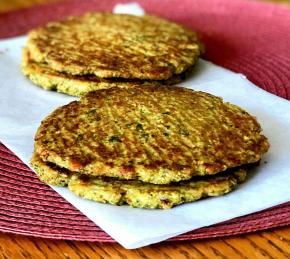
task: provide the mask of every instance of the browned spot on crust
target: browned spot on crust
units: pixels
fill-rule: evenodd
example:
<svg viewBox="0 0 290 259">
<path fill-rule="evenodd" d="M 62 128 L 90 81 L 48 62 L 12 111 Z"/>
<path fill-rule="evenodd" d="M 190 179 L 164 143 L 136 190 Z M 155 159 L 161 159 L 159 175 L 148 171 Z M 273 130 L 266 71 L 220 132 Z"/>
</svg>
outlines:
<svg viewBox="0 0 290 259">
<path fill-rule="evenodd" d="M 84 168 L 84 165 L 78 161 L 76 160 L 71 160 L 71 165 L 72 171 L 78 171 Z"/>
<path fill-rule="evenodd" d="M 225 169 L 223 165 L 216 163 L 218 164 L 210 165 L 205 165 L 206 169 L 206 172 L 209 174 L 211 174 L 222 171 Z"/>
</svg>

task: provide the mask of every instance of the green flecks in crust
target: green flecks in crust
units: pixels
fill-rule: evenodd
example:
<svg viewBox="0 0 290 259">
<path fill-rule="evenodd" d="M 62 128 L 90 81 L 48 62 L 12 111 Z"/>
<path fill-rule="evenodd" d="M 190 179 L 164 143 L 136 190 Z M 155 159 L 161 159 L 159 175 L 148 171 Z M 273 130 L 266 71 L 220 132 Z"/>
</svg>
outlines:
<svg viewBox="0 0 290 259">
<path fill-rule="evenodd" d="M 114 135 L 109 138 L 109 142 L 113 143 L 117 143 L 120 142 L 118 143 L 122 142 L 122 141 L 119 136 Z"/>
<path fill-rule="evenodd" d="M 150 134 L 144 131 L 143 124 L 139 123 L 137 123 L 136 126 L 136 131 L 139 132 L 139 138 L 143 141 L 147 142 L 149 140 Z"/>
<path fill-rule="evenodd" d="M 84 137 L 84 134 L 78 134 L 76 140 L 78 142 L 82 141 Z"/>
<path fill-rule="evenodd" d="M 140 123 L 139 122 L 136 126 L 136 130 L 138 131 L 142 131 L 143 129 L 143 125 Z"/>
<path fill-rule="evenodd" d="M 148 141 L 149 137 L 149 134 L 147 133 L 142 133 L 141 136 L 142 139 L 146 141 Z"/>
<path fill-rule="evenodd" d="M 168 111 L 161 113 L 165 115 L 169 115 L 172 114 Z"/>
<path fill-rule="evenodd" d="M 34 164 L 33 163 L 33 168 L 35 171 L 39 171 L 40 170 L 38 165 Z"/>
<path fill-rule="evenodd" d="M 51 143 L 51 141 L 47 140 L 42 140 L 41 143 L 46 144 Z"/>
<path fill-rule="evenodd" d="M 185 136 L 189 136 L 189 131 L 186 129 L 182 128 L 179 130 L 179 134 Z"/>
<path fill-rule="evenodd" d="M 52 91 L 57 91 L 58 87 L 57 84 L 51 84 L 50 89 Z"/>
<path fill-rule="evenodd" d="M 97 111 L 97 109 L 92 109 L 87 112 L 85 113 L 90 116 L 90 115 L 94 115 Z"/>
<path fill-rule="evenodd" d="M 100 121 L 101 119 L 102 118 L 98 115 L 97 110 L 98 109 L 93 109 L 89 110 L 87 113 L 86 111 L 86 116 L 88 116 L 89 120 L 93 120 Z"/>
<path fill-rule="evenodd" d="M 125 125 L 127 127 L 125 128 L 129 128 L 127 129 L 132 128 L 130 127 L 134 124 L 132 123 L 128 123 Z"/>
</svg>

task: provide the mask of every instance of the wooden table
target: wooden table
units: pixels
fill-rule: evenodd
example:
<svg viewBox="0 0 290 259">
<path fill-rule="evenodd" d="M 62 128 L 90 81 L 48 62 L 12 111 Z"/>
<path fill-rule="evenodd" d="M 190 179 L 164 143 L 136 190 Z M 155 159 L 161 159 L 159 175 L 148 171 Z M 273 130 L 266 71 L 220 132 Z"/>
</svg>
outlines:
<svg viewBox="0 0 290 259">
<path fill-rule="evenodd" d="M 198 241 L 174 242 L 166 242 L 148 246 L 140 249 L 130 250 L 126 250 L 117 244 L 64 241 L 59 241 L 28 237 L 9 234 L 0 234 L 0 258 L 14 258 L 18 259 L 25 258 L 35 258 L 39 259 L 44 258 L 110 258 L 169 258 L 211 258 L 235 258 L 273 258 L 275 259 L 290 258 L 290 226 L 282 228 L 234 237 L 213 239 Z M 0 12 L 8 11 L 31 6 L 32 5 L 47 2 L 52 2 L 58 0 L 0 0 Z M 289 0 L 278 0 L 277 2 L 290 2 Z"/>
<path fill-rule="evenodd" d="M 290 258 L 290 228 L 283 228 L 270 231 L 264 231 L 254 234 L 250 234 L 237 237 L 223 238 L 199 241 L 167 242 L 157 244 L 134 250 L 127 250 L 116 244 L 106 244 L 85 242 L 57 241 L 4 234 L 0 234 L 0 258 L 11 258 L 15 259 L 28 258 L 38 258 L 36 259 L 46 258 L 118 258 L 122 259 L 129 258 L 164 258 L 168 259 L 191 258 L 218 258 L 229 259 L 247 258 L 251 259 L 258 258 L 272 258 L 277 259 Z"/>
</svg>

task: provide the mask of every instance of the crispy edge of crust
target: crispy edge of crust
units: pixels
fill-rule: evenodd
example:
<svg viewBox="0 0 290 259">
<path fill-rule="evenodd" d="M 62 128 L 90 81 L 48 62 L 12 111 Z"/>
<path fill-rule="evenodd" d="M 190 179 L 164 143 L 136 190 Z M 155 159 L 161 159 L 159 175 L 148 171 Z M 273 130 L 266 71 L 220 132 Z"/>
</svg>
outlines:
<svg viewBox="0 0 290 259">
<path fill-rule="evenodd" d="M 21 70 L 23 74 L 33 83 L 37 85 L 46 90 L 56 91 L 62 93 L 74 96 L 82 96 L 91 91 L 110 88 L 114 87 L 125 88 L 132 88 L 137 86 L 135 85 L 142 85 L 140 86 L 149 85 L 157 86 L 166 85 L 173 85 L 178 83 L 186 79 L 191 73 L 193 69 L 194 65 L 186 70 L 182 74 L 174 75 L 170 78 L 166 80 L 153 80 L 131 79 L 105 78 L 100 78 L 93 76 L 75 76 L 50 69 L 48 65 L 44 65 L 31 60 L 28 49 L 23 47 L 22 54 L 22 59 Z"/>
<path fill-rule="evenodd" d="M 97 177 L 89 177 L 85 175 L 81 175 L 75 174 L 52 164 L 44 162 L 34 153 L 31 162 L 34 169 L 41 180 L 45 183 L 60 186 L 68 186 L 68 189 L 76 195 L 85 199 L 92 200 L 98 202 L 116 205 L 122 205 L 127 204 L 133 207 L 153 209 L 168 209 L 180 204 L 185 203 L 192 202 L 203 198 L 223 195 L 231 191 L 240 183 L 245 181 L 247 173 L 246 169 L 240 168 L 230 174 L 225 174 L 202 178 L 198 177 L 192 180 L 176 184 L 162 185 L 157 185 L 134 180 L 118 180 L 107 177 L 103 178 Z"/>
<path fill-rule="evenodd" d="M 199 180 L 195 182 L 190 181 L 179 186 L 146 184 L 139 181 L 131 181 L 133 186 L 125 183 L 125 188 L 121 185 L 115 188 L 110 183 L 102 182 L 102 180 L 92 180 L 92 182 L 82 179 L 81 177 L 73 176 L 69 182 L 68 187 L 70 191 L 83 198 L 103 203 L 107 203 L 115 205 L 129 204 L 131 207 L 153 209 L 169 209 L 180 204 L 192 202 L 203 198 L 223 195 L 230 192 L 241 182 L 245 181 L 247 172 L 243 169 L 240 169 L 231 175 L 225 176 L 215 176 L 214 179 L 208 180 Z"/>
<path fill-rule="evenodd" d="M 22 59 L 21 70 L 24 75 L 33 83 L 37 85 L 46 90 L 56 91 L 62 93 L 74 96 L 81 96 L 91 91 L 96 90 L 109 88 L 114 87 L 121 87 L 128 88 L 133 87 L 137 83 L 127 82 L 109 82 L 100 78 L 99 82 L 87 79 L 81 76 L 74 76 L 67 74 L 55 71 L 35 62 L 30 59 L 28 49 L 24 48 L 22 52 Z"/>
<path fill-rule="evenodd" d="M 38 176 L 40 180 L 44 182 L 45 183 L 58 186 L 67 186 L 70 178 L 71 176 L 70 172 L 67 170 L 62 170 L 58 167 L 52 165 L 54 164 L 45 163 L 34 153 L 31 159 L 30 164 Z"/>
</svg>

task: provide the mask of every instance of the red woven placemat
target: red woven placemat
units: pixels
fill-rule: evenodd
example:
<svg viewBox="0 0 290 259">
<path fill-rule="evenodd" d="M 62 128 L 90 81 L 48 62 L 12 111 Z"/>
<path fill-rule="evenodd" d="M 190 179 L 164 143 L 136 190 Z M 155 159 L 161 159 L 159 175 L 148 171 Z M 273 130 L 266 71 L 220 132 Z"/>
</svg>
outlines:
<svg viewBox="0 0 290 259">
<path fill-rule="evenodd" d="M 290 11 L 290 7 L 255 2 L 223 0 L 182 1 L 178 0 L 164 1 L 145 0 L 140 2 L 147 12 L 156 14 L 184 24 L 198 32 L 206 46 L 206 53 L 203 57 L 217 64 L 246 75 L 249 79 L 262 88 L 274 94 L 290 100 Z M 115 242 L 115 241 L 48 186 L 41 183 L 32 171 L 11 152 L 4 145 L 0 144 L 0 231 L 48 238 L 90 241 Z M 6 38 L 23 34 L 29 29 L 54 19 L 58 19 L 71 14 L 75 15 L 94 10 L 101 11 L 110 11 L 117 1 L 79 1 L 73 0 L 2 14 L 0 16 L 0 38 Z M 251 232 L 290 224 L 290 202 L 256 213 L 197 230 L 175 237 L 169 240 L 183 240 L 225 236 Z"/>
</svg>

